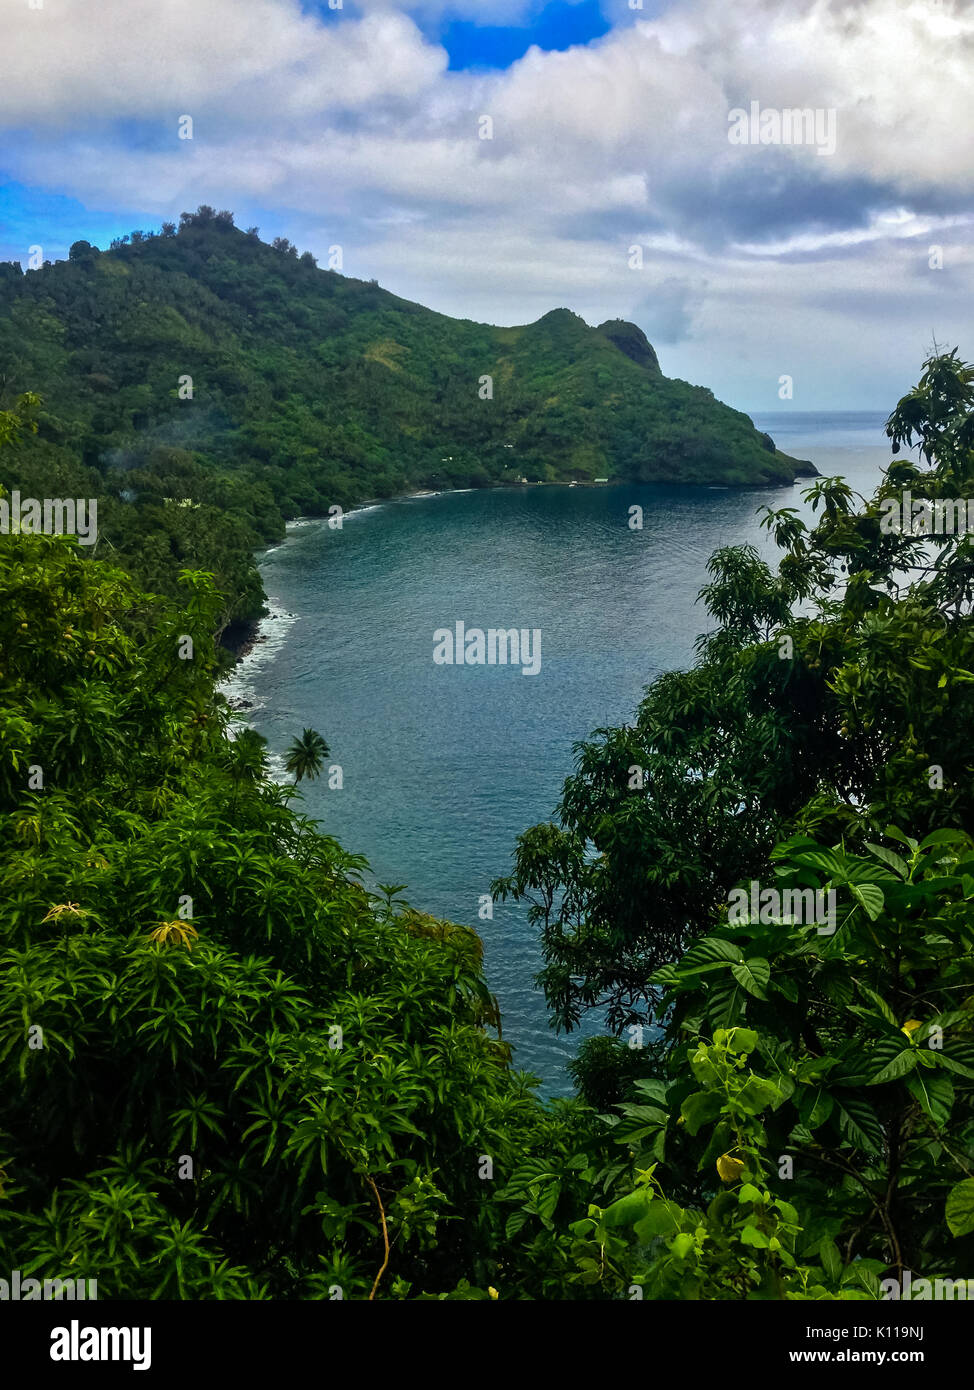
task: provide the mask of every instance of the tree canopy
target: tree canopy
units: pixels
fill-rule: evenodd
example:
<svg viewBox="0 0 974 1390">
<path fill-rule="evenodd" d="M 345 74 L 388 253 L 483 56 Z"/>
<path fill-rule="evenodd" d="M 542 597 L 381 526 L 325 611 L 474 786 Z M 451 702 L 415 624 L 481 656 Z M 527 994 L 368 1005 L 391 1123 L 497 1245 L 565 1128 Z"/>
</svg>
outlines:
<svg viewBox="0 0 974 1390">
<path fill-rule="evenodd" d="M 573 1067 L 579 1098 L 544 1104 L 512 1065 L 474 932 L 410 908 L 394 884 L 366 890 L 363 863 L 301 814 L 298 787 L 269 781 L 262 739 L 236 725 L 216 687 L 222 599 L 212 573 L 184 566 L 170 596 L 147 595 L 130 574 L 64 536 L 3 535 L 0 557 L 0 1258 L 29 1275 L 97 1277 L 100 1297 L 447 1299 L 877 1299 L 923 1279 L 966 1279 L 974 1249 L 974 839 L 971 801 L 972 565 L 969 536 L 929 528 L 933 502 L 974 492 L 974 372 L 953 353 L 935 354 L 887 424 L 896 455 L 873 498 L 859 498 L 837 477 L 813 483 L 814 525 L 787 509 L 765 515 L 783 553 L 775 569 L 745 547 L 717 552 L 703 596 L 715 627 L 700 640 L 697 665 L 654 682 L 631 727 L 596 731 L 566 783 L 556 822 L 526 830 L 497 892 L 529 900 L 546 955 L 542 981 L 557 1025 L 604 1010 L 607 1033 L 584 1044 Z M 21 449 L 38 423 L 42 402 L 29 392 L 0 417 L 0 449 Z M 289 752 L 294 780 L 319 774 L 330 751 L 321 733 L 304 729 Z M 906 491 L 923 526 L 892 530 L 884 520 Z M 897 456 L 918 443 L 919 463 Z"/>
<path fill-rule="evenodd" d="M 415 489 L 597 478 L 726 483 L 791 482 L 799 465 L 779 452 L 745 415 L 718 403 L 708 390 L 663 377 L 653 350 L 638 327 L 615 320 L 594 329 L 564 308 L 523 327 L 499 328 L 440 315 L 332 268 L 322 269 L 283 237 L 268 244 L 234 226 L 232 213 L 204 206 L 155 232 L 136 230 L 103 253 L 82 240 L 72 244 L 68 260 L 23 273 L 15 262 L 0 270 L 0 377 L 8 397 L 32 389 L 44 398 L 37 433 L 8 458 L 4 484 L 27 495 L 94 496 L 99 499 L 99 544 L 147 590 L 175 596 L 180 567 L 208 569 L 226 599 L 221 619 L 246 621 L 260 613 L 263 594 L 251 551 L 282 536 L 285 520 Z"/>
</svg>

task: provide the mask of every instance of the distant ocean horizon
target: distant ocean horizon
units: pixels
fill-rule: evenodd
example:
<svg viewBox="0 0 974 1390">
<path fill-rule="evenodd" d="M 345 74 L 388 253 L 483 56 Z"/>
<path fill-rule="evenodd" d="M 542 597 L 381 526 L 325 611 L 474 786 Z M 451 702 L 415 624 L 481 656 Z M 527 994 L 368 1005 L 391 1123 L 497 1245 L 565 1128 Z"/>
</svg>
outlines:
<svg viewBox="0 0 974 1390">
<path fill-rule="evenodd" d="M 571 1091 L 565 1068 L 580 1038 L 604 1030 L 595 1011 L 569 1038 L 550 1031 L 543 997 L 532 982 L 543 961 L 523 906 L 495 903 L 490 917 L 481 916 L 492 878 L 508 872 L 517 834 L 551 817 L 573 763 L 573 745 L 599 727 L 631 723 L 646 686 L 661 673 L 692 664 L 694 640 L 709 624 L 695 597 L 706 580 L 706 562 L 717 546 L 750 543 L 771 560 L 775 548 L 755 516 L 761 506 L 808 508 L 801 496 L 810 479 L 791 486 L 746 488 L 617 484 L 598 488 L 516 487 L 443 493 L 377 504 L 348 514 L 340 532 L 315 519 L 291 526 L 286 540 L 263 554 L 261 571 L 270 609 L 257 643 L 224 688 L 231 697 L 250 703 L 244 715 L 268 741 L 274 775 L 284 777 L 282 752 L 305 726 L 321 731 L 342 771 L 343 789 L 329 789 L 326 778 L 303 784 L 306 811 L 350 850 L 367 856 L 374 881 L 408 884 L 402 895 L 418 909 L 474 927 L 484 940 L 487 977 L 501 1004 L 505 1039 L 515 1047 L 515 1064 L 541 1077 L 547 1095 Z M 842 474 L 864 496 L 873 491 L 892 455 L 882 429 L 889 412 L 773 412 L 750 416 L 784 452 L 810 459 L 822 474 Z M 470 626 L 539 629 L 542 670 L 528 679 L 516 667 L 447 667 L 433 663 L 433 633 L 460 620 Z M 629 529 L 629 506 L 643 507 L 643 531 Z"/>
<path fill-rule="evenodd" d="M 878 410 L 824 412 L 778 410 L 749 413 L 757 428 L 772 435 L 776 442 L 787 439 L 791 445 L 804 439 L 812 447 L 864 447 L 881 446 L 884 438 L 883 428 L 890 412 Z"/>
</svg>

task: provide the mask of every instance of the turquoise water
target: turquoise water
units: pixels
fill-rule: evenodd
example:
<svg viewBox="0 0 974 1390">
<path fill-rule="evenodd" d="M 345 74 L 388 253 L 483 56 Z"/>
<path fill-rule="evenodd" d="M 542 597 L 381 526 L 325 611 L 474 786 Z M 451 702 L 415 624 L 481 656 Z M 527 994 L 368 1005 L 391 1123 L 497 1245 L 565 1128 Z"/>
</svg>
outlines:
<svg viewBox="0 0 974 1390">
<path fill-rule="evenodd" d="M 798 486 L 747 490 L 645 486 L 517 488 L 436 495 L 390 503 L 349 514 L 340 532 L 319 521 L 295 523 L 286 541 L 264 555 L 261 567 L 272 616 L 263 624 L 262 640 L 237 671 L 229 693 L 254 703 L 247 716 L 277 754 L 306 725 L 322 732 L 343 775 L 343 788 L 330 789 L 325 778 L 305 786 L 305 809 L 350 849 L 368 856 L 376 881 L 404 884 L 413 906 L 476 927 L 485 941 L 487 970 L 518 1065 L 541 1077 L 549 1094 L 570 1089 L 563 1069 L 581 1035 L 559 1036 L 549 1031 L 543 997 L 533 986 L 541 955 L 521 907 L 495 903 L 492 921 L 479 917 L 481 902 L 495 876 L 508 871 L 516 834 L 551 815 L 572 764 L 572 744 L 600 726 L 629 722 L 648 682 L 663 671 L 687 665 L 707 618 L 696 600 L 710 554 L 720 545 L 750 542 L 773 553 L 754 515 L 760 506 L 802 505 Z M 871 492 L 890 453 L 883 445 L 882 415 L 774 415 L 755 417 L 785 451 L 813 461 L 822 473 L 842 472 L 861 490 Z M 509 665 L 435 665 L 434 631 L 474 626 L 539 630 L 541 662 L 536 676 Z M 643 530 L 629 529 L 632 505 L 643 507 Z M 592 1016 L 583 1033 L 598 1032 L 602 1021 Z"/>
</svg>

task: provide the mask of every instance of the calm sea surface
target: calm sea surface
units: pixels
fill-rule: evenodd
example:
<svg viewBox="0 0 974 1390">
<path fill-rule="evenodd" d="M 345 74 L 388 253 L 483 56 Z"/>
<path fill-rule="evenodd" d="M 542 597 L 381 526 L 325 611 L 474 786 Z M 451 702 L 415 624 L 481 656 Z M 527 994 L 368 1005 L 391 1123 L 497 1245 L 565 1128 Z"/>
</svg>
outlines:
<svg viewBox="0 0 974 1390">
<path fill-rule="evenodd" d="M 263 555 L 261 569 L 272 615 L 262 625 L 262 639 L 234 674 L 227 693 L 254 702 L 247 715 L 276 756 L 307 725 L 322 732 L 345 779 L 342 790 L 329 790 L 326 778 L 305 785 L 305 809 L 348 848 L 369 858 L 374 880 L 409 885 L 405 895 L 418 908 L 476 927 L 485 941 L 487 970 L 518 1065 L 542 1078 L 549 1095 L 571 1090 L 563 1069 L 580 1036 L 600 1030 L 599 1018 L 568 1038 L 549 1031 L 543 996 L 533 986 L 541 955 L 522 908 L 496 903 L 491 921 L 479 918 L 480 901 L 495 876 L 508 871 L 517 833 L 550 817 L 573 759 L 572 744 L 599 726 L 629 723 L 647 684 L 662 672 L 690 664 L 695 637 L 708 626 L 697 599 L 710 554 L 719 546 L 749 542 L 774 554 L 754 515 L 760 506 L 800 506 L 806 480 L 793 487 L 746 490 L 645 486 L 517 488 L 445 494 L 384 504 L 347 515 L 340 532 L 319 521 L 294 523 L 285 542 Z M 841 473 L 860 491 L 871 494 L 890 456 L 881 413 L 805 414 L 783 412 L 753 417 L 787 453 L 812 460 L 822 474 Z M 460 620 L 469 627 L 541 629 L 541 672 L 527 677 L 516 667 L 435 665 L 432 634 Z M 643 507 L 643 530 L 629 529 L 629 507 Z"/>
</svg>

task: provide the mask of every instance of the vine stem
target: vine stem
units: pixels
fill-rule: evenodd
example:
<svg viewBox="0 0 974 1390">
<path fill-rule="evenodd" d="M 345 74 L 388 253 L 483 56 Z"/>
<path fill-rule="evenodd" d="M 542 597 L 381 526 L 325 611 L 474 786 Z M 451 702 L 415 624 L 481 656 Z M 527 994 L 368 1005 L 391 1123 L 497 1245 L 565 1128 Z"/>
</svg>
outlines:
<svg viewBox="0 0 974 1390">
<path fill-rule="evenodd" d="M 388 1265 L 390 1256 L 390 1248 L 385 1213 L 378 1189 L 372 1177 L 366 1174 L 366 1180 L 372 1189 L 379 1210 L 384 1244 L 384 1258 L 381 1266 L 375 1278 L 369 1297 L 369 1301 L 373 1301 L 380 1281 Z"/>
</svg>

